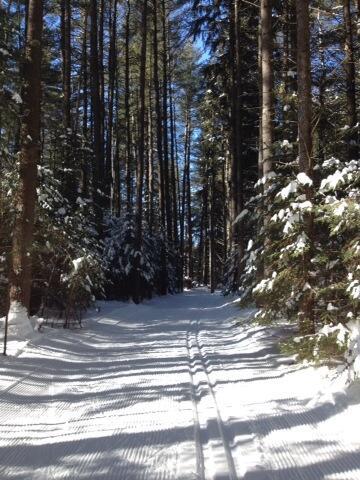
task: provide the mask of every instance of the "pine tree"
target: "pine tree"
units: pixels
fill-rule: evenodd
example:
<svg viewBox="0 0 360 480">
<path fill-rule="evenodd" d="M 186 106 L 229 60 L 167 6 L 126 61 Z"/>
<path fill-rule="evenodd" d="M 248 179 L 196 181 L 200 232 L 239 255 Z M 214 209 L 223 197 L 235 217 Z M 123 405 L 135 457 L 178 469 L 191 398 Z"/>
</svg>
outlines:
<svg viewBox="0 0 360 480">
<path fill-rule="evenodd" d="M 37 175 L 37 170 L 40 160 L 41 88 L 42 31 L 43 27 L 43 0 L 29 0 L 27 32 L 23 72 L 24 79 L 22 92 L 23 114 L 21 121 L 21 130 L 19 164 L 19 176 L 15 204 L 16 213 L 13 231 L 12 262 L 10 277 L 10 304 L 19 303 L 29 312 L 30 307 L 31 285 L 32 280 L 31 271 L 32 246 L 35 218 Z"/>
</svg>

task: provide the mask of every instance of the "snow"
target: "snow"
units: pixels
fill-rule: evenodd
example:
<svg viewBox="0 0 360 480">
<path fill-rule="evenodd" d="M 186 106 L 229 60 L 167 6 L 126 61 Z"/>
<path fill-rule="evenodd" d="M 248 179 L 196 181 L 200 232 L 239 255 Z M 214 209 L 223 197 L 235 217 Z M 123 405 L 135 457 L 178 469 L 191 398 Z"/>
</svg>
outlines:
<svg viewBox="0 0 360 480">
<path fill-rule="evenodd" d="M 336 190 L 339 186 L 340 183 L 344 183 L 345 182 L 344 177 L 344 173 L 337 170 L 334 174 L 330 175 L 326 178 L 321 181 L 320 190 Z"/>
<path fill-rule="evenodd" d="M 349 365 L 349 371 L 348 375 L 350 382 L 356 379 L 359 380 L 360 378 L 360 321 L 352 320 L 347 324 L 348 329 L 350 332 L 348 342 L 349 347 L 348 352 L 347 361 Z"/>
<path fill-rule="evenodd" d="M 240 212 L 240 213 L 236 218 L 233 223 L 234 225 L 238 223 L 246 217 L 249 212 L 249 210 L 245 209 Z"/>
<path fill-rule="evenodd" d="M 308 238 L 304 232 L 302 232 L 297 238 L 295 243 L 294 244 L 294 250 L 299 253 L 304 251 L 307 247 L 309 243 L 309 239 Z"/>
<path fill-rule="evenodd" d="M 272 291 L 274 282 L 277 276 L 277 272 L 273 272 L 271 278 L 266 278 L 260 281 L 253 289 L 253 293 L 260 292 L 267 292 Z"/>
<path fill-rule="evenodd" d="M 350 297 L 354 299 L 355 300 L 360 300 L 360 282 L 357 280 L 353 280 L 350 284 L 347 289 L 347 292 L 350 292 Z"/>
<path fill-rule="evenodd" d="M 294 181 L 292 181 L 278 193 L 277 196 L 280 196 L 283 200 L 287 199 L 290 195 L 290 194 L 295 193 L 297 192 L 298 186 L 296 182 Z"/>
<path fill-rule="evenodd" d="M 9 309 L 8 320 L 8 331 L 7 354 L 12 355 L 17 355 L 20 350 L 25 347 L 26 343 L 36 335 L 35 331 L 36 325 L 32 325 L 25 307 L 18 302 L 12 302 Z M 5 322 L 5 318 L 1 318 L 1 342 L 3 341 Z"/>
<path fill-rule="evenodd" d="M 235 301 L 197 289 L 180 295 L 157 299 L 139 306 L 114 302 L 100 303 L 100 311 L 90 315 L 85 328 L 78 331 L 48 330 L 30 343 L 17 358 L 6 358 L 1 362 L 0 457 L 0 479 L 24 479 L 189 480 L 355 480 L 360 478 L 360 441 L 357 427 L 360 417 L 360 384 L 355 382 L 348 390 L 333 370 L 294 364 L 292 359 L 280 355 L 276 346 L 280 338 L 291 333 L 286 325 L 274 327 L 254 326 L 248 322 L 253 310 L 240 310 Z M 354 329 L 354 339 L 359 333 L 357 325 Z"/>
<path fill-rule="evenodd" d="M 14 102 L 18 104 L 22 104 L 23 102 L 21 97 L 16 91 L 14 94 L 13 92 L 12 98 Z"/>
<path fill-rule="evenodd" d="M 300 184 L 305 186 L 306 185 L 311 186 L 313 185 L 313 181 L 308 176 L 305 172 L 301 172 L 297 175 L 297 179 Z"/>
<path fill-rule="evenodd" d="M 85 260 L 84 257 L 82 257 L 72 260 L 73 265 L 74 267 L 74 271 L 77 272 L 82 264 L 83 264 L 84 260 Z"/>
</svg>

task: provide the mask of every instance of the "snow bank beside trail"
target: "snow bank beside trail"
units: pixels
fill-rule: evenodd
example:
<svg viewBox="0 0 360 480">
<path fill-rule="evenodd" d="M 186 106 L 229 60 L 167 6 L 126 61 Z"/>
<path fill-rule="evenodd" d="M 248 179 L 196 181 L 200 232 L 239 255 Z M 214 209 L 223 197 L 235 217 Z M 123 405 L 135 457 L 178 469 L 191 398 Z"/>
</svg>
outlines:
<svg viewBox="0 0 360 480">
<path fill-rule="evenodd" d="M 348 343 L 348 351 L 347 360 L 349 367 L 349 380 L 352 381 L 360 378 L 360 320 L 356 321 L 352 321 L 347 324 L 349 331 L 350 331 Z"/>
<path fill-rule="evenodd" d="M 316 378 L 319 385 L 318 393 L 308 402 L 307 407 L 316 407 L 327 403 L 337 407 L 344 405 L 348 406 L 354 403 L 360 404 L 360 322 L 357 320 L 349 322 L 345 326 L 341 324 L 334 326 L 326 326 L 321 330 L 321 334 L 326 335 L 333 333 L 337 333 L 337 338 L 340 344 L 345 344 L 347 347 L 347 352 L 345 356 L 345 362 L 341 364 L 336 368 L 325 366 L 320 367 L 309 364 L 305 361 L 303 364 L 309 376 Z M 346 427 L 351 429 L 352 421 L 351 418 Z M 360 420 L 360 412 L 357 415 Z"/>
<path fill-rule="evenodd" d="M 8 332 L 9 338 L 12 337 L 27 339 L 32 336 L 34 332 L 33 328 L 29 319 L 27 310 L 24 306 L 17 302 L 13 302 L 10 306 L 8 317 Z"/>
<path fill-rule="evenodd" d="M 8 326 L 7 349 L 7 355 L 16 355 L 24 348 L 28 341 L 36 337 L 37 335 L 36 331 L 37 326 L 32 324 L 25 307 L 18 302 L 13 302 L 10 307 L 8 317 Z M 5 318 L 1 318 L 1 341 L 4 341 Z"/>
</svg>

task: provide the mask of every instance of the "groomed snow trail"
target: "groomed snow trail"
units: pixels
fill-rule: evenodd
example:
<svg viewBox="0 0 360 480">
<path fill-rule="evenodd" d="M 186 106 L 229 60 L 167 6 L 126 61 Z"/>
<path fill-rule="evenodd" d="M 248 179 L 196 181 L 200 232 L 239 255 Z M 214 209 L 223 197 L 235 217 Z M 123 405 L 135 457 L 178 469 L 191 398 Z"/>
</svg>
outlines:
<svg viewBox="0 0 360 480">
<path fill-rule="evenodd" d="M 92 315 L 83 331 L 48 331 L 18 357 L 1 360 L 0 401 L 0 479 L 49 480 L 53 479 L 156 480 L 360 480 L 359 390 L 355 384 L 350 393 L 315 402 L 317 392 L 326 387 L 328 380 L 313 369 L 295 365 L 276 351 L 279 330 L 262 327 L 252 327 L 245 321 L 250 312 L 240 310 L 227 299 L 200 289 L 180 295 L 157 299 L 139 306 L 111 302 L 102 304 L 100 313 Z"/>
</svg>

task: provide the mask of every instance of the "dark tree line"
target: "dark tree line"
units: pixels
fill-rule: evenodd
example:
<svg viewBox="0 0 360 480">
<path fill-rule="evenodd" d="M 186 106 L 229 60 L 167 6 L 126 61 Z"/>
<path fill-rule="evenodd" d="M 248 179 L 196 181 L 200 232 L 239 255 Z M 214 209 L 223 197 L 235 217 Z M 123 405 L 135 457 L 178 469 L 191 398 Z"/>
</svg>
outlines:
<svg viewBox="0 0 360 480">
<path fill-rule="evenodd" d="M 54 303 L 59 290 L 62 304 L 87 306 L 94 296 L 139 301 L 154 294 L 175 293 L 195 283 L 239 293 L 243 301 L 257 302 L 264 321 L 285 315 L 295 317 L 303 333 L 314 333 L 321 317 L 343 319 L 357 310 L 357 228 L 359 137 L 358 115 L 359 3 L 351 0 L 259 0 L 254 2 L 199 0 L 177 2 L 170 0 L 61 0 L 53 2 L 3 0 L 0 6 L 0 106 L 0 146 L 2 153 L 1 217 L 2 287 L 3 295 L 36 311 L 41 303 Z M 340 223 L 336 221 L 337 211 L 347 212 Z M 191 42 L 195 37 L 203 52 Z"/>
</svg>

